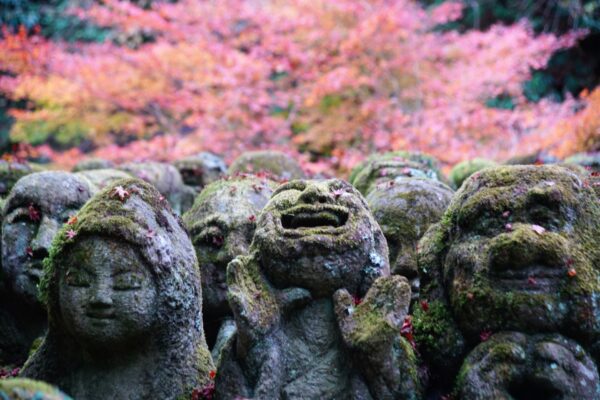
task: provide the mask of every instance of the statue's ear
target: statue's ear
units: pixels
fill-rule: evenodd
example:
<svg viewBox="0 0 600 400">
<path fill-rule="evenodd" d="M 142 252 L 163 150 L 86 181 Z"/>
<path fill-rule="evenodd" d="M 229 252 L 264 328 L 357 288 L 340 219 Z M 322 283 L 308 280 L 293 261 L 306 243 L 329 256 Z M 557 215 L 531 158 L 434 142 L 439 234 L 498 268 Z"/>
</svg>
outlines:
<svg viewBox="0 0 600 400">
<path fill-rule="evenodd" d="M 419 242 L 418 255 L 418 265 L 420 281 L 420 291 L 418 300 L 412 305 L 412 310 L 415 338 L 424 362 L 432 369 L 432 379 L 441 379 L 437 376 L 436 371 L 446 371 L 443 376 L 451 377 L 458 368 L 465 352 L 465 340 L 455 321 L 446 296 L 443 279 L 443 260 L 446 254 L 447 238 L 444 228 L 440 222 L 431 226 Z"/>
<path fill-rule="evenodd" d="M 239 256 L 229 263 L 227 269 L 228 300 L 235 319 L 238 331 L 238 352 L 244 353 L 249 350 L 250 346 L 270 331 L 272 327 L 276 324 L 280 314 L 276 297 L 274 291 L 261 273 L 258 252 L 255 251 L 245 256 Z"/>
</svg>

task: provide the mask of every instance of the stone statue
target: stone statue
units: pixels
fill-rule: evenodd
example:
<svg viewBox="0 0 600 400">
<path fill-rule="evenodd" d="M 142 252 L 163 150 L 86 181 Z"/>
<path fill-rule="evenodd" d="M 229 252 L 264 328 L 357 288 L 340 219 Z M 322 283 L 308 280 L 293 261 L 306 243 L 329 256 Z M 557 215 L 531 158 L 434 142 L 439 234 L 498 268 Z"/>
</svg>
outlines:
<svg viewBox="0 0 600 400">
<path fill-rule="evenodd" d="M 482 158 L 473 158 L 475 159 L 467 160 L 463 161 L 455 165 L 450 172 L 449 177 L 450 182 L 455 189 L 459 188 L 466 179 L 474 173 L 481 170 L 485 168 L 496 166 L 499 165 L 494 161 Z"/>
<path fill-rule="evenodd" d="M 447 185 L 432 179 L 398 177 L 390 183 L 375 187 L 366 197 L 367 202 L 372 213 L 384 233 L 388 245 L 391 273 L 405 276 L 411 283 L 412 295 L 415 300 L 419 293 L 419 281 L 417 263 L 417 244 L 431 224 L 438 222 L 441 218 L 452 197 L 453 192 Z"/>
<path fill-rule="evenodd" d="M 415 336 L 421 353 L 434 369 L 452 377 L 451 371 L 459 367 L 465 353 L 492 334 L 503 331 L 515 331 L 528 334 L 560 334 L 578 343 L 598 362 L 600 353 L 600 313 L 596 312 L 600 305 L 600 248 L 597 244 L 600 233 L 600 204 L 578 168 L 570 168 L 554 165 L 534 166 L 504 166 L 482 170 L 468 178 L 455 195 L 440 223 L 433 225 L 420 242 L 418 260 L 421 283 L 420 303 L 413 306 Z"/>
<path fill-rule="evenodd" d="M 115 164 L 111 161 L 100 158 L 87 158 L 79 162 L 73 167 L 73 172 L 77 172 L 94 170 L 101 169 L 110 169 L 115 167 Z"/>
<path fill-rule="evenodd" d="M 410 298 L 410 286 L 404 277 L 390 276 L 385 239 L 362 197 L 353 187 L 341 180 L 311 181 L 295 180 L 280 186 L 260 215 L 249 255 L 238 257 L 227 266 L 228 295 L 238 332 L 222 350 L 216 384 L 217 398 L 234 398 L 238 396 L 261 399 L 372 399 L 395 398 L 415 399 L 419 397 L 419 385 L 413 350 L 410 344 L 399 332 L 406 319 Z"/>
<path fill-rule="evenodd" d="M 206 152 L 201 153 L 175 161 L 173 164 L 179 171 L 185 184 L 195 189 L 196 192 L 200 192 L 206 185 L 219 179 L 226 174 L 227 166 L 222 158 L 212 153 Z"/>
<path fill-rule="evenodd" d="M 439 165 L 436 159 L 426 154 L 415 152 L 398 151 L 381 154 L 373 154 L 366 160 L 354 168 L 351 173 L 349 180 L 365 197 L 370 191 L 379 186 L 384 186 L 397 177 L 404 177 L 427 178 L 437 180 L 446 183 L 445 179 L 439 168 Z"/>
<path fill-rule="evenodd" d="M 2 258 L 1 273 L 4 288 L 0 292 L 0 365 L 5 364 L 21 365 L 25 360 L 33 340 L 44 333 L 46 322 L 45 312 L 37 297 L 37 285 L 42 274 L 42 260 L 47 257 L 52 241 L 62 224 L 66 223 L 91 196 L 93 189 L 87 181 L 73 174 L 65 172 L 38 172 L 23 177 L 14 185 L 6 201 L 2 214 Z"/>
<path fill-rule="evenodd" d="M 579 165 L 587 169 L 591 173 L 600 173 L 600 152 L 591 152 L 587 153 L 581 153 L 575 154 L 565 159 L 564 162 L 567 164 L 572 164 Z"/>
<path fill-rule="evenodd" d="M 269 199 L 276 185 L 273 181 L 249 175 L 241 175 L 214 182 L 205 187 L 195 201 L 194 205 L 183 217 L 184 224 L 192 239 L 198 259 L 202 280 L 203 310 L 204 326 L 209 347 L 213 348 L 218 333 L 224 320 L 231 319 L 231 312 L 227 299 L 226 270 L 228 263 L 238 256 L 246 254 L 250 246 L 255 230 L 257 217 Z"/>
<path fill-rule="evenodd" d="M 129 173 L 119 170 L 111 168 L 105 169 L 94 169 L 81 171 L 76 173 L 77 176 L 80 176 L 86 179 L 95 187 L 97 191 L 102 189 L 108 185 L 118 180 L 133 177 Z"/>
<path fill-rule="evenodd" d="M 231 165 L 228 170 L 228 175 L 234 175 L 240 173 L 258 173 L 265 172 L 270 174 L 275 178 L 286 180 L 299 179 L 306 177 L 299 163 L 290 156 L 278 151 L 253 151 L 241 154 Z"/>
<path fill-rule="evenodd" d="M 23 367 L 22 376 L 45 381 L 58 386 L 76 399 L 174 399 L 181 396 L 188 398 L 193 390 L 208 384 L 212 363 L 204 338 L 202 325 L 200 276 L 193 247 L 179 220 L 173 213 L 168 203 L 154 187 L 136 178 L 110 184 L 89 201 L 76 216 L 76 222 L 61 229 L 54 242 L 51 253 L 45 264 L 45 272 L 40 291 L 48 311 L 48 332 L 42 344 Z"/>
<path fill-rule="evenodd" d="M 183 214 L 192 203 L 195 192 L 192 190 L 188 190 L 184 184 L 181 176 L 178 170 L 170 164 L 157 162 L 131 162 L 119 166 L 118 169 L 126 172 L 153 185 L 167 200 L 177 215 Z"/>
<path fill-rule="evenodd" d="M 580 345 L 575 342 L 557 334 L 528 335 L 516 332 L 498 333 L 479 345 L 467 356 L 455 387 L 460 399 L 465 400 L 561 399 L 566 400 L 592 400 L 600 398 L 600 380 L 597 367 L 591 358 Z"/>
</svg>

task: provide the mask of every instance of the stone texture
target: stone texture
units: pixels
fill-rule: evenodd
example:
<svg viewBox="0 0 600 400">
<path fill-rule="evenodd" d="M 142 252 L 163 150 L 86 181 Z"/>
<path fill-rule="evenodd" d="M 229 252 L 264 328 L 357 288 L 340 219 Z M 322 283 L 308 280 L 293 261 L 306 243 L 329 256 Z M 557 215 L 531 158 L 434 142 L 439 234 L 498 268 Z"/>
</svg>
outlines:
<svg viewBox="0 0 600 400">
<path fill-rule="evenodd" d="M 361 195 L 348 184 L 340 180 L 312 181 L 295 180 L 280 186 L 260 215 L 249 255 L 237 257 L 227 268 L 229 296 L 238 331 L 222 350 L 216 384 L 217 398 L 233 398 L 237 395 L 252 398 L 287 399 L 293 398 L 328 399 L 418 398 L 419 389 L 413 349 L 400 334 L 400 327 L 407 313 L 410 300 L 410 287 L 404 277 L 390 277 L 385 239 Z"/>
<path fill-rule="evenodd" d="M 49 327 L 45 340 L 27 362 L 22 372 L 23 376 L 46 381 L 56 385 L 77 399 L 127 398 L 133 399 L 189 397 L 193 389 L 209 384 L 212 362 L 204 338 L 202 324 L 200 276 L 192 243 L 168 203 L 154 187 L 137 179 L 117 181 L 102 190 L 85 205 L 77 215 L 77 221 L 61 230 L 54 241 L 50 255 L 45 264 L 45 271 L 40 290 L 48 311 Z"/>
<path fill-rule="evenodd" d="M 212 349 L 223 318 L 232 315 L 227 300 L 226 265 L 237 256 L 246 254 L 250 246 L 256 226 L 256 220 L 260 212 L 268 201 L 277 183 L 267 179 L 249 175 L 239 176 L 214 182 L 205 187 L 196 199 L 194 205 L 183 217 L 184 224 L 190 235 L 196 251 L 202 277 L 203 309 L 204 325 L 209 345 Z"/>
<path fill-rule="evenodd" d="M 405 276 L 411 283 L 413 298 L 417 298 L 419 291 L 419 281 L 417 263 L 417 246 L 420 239 L 425 233 L 431 224 L 438 222 L 441 218 L 453 195 L 453 191 L 446 185 L 438 181 L 430 179 L 398 177 L 392 181 L 393 185 L 386 184 L 375 187 L 366 197 L 367 202 L 372 213 L 384 233 L 388 245 L 391 273 Z"/>
<path fill-rule="evenodd" d="M 0 293 L 0 364 L 22 364 L 34 339 L 43 333 L 46 325 L 45 313 L 38 299 L 37 285 L 42 274 L 42 260 L 48 255 L 52 241 L 59 229 L 91 196 L 93 189 L 87 181 L 73 174 L 65 172 L 41 172 L 28 175 L 19 180 L 12 189 L 2 212 L 2 258 L 1 275 L 4 286 Z"/>
<path fill-rule="evenodd" d="M 206 152 L 202 152 L 195 155 L 178 160 L 173 163 L 180 173 L 185 184 L 193 188 L 198 192 L 205 186 L 219 179 L 226 174 L 227 166 L 222 158 L 212 153 Z"/>
<path fill-rule="evenodd" d="M 304 178 L 305 175 L 299 163 L 290 156 L 281 152 L 275 151 L 254 151 L 252 152 L 246 152 L 240 155 L 230 166 L 228 170 L 228 175 L 234 175 L 240 173 L 252 173 L 256 174 L 262 172 L 270 173 L 275 178 L 287 180 Z"/>
</svg>

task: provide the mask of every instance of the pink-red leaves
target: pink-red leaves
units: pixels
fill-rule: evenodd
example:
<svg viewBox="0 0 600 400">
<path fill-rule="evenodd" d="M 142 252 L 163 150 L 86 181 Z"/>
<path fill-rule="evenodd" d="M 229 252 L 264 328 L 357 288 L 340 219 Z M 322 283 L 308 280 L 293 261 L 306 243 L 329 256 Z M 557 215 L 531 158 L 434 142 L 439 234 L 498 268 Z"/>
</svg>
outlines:
<svg viewBox="0 0 600 400">
<path fill-rule="evenodd" d="M 126 189 L 119 185 L 114 188 L 114 189 L 112 193 L 112 196 L 117 198 L 122 202 L 126 200 L 130 195 L 130 194 Z"/>
<path fill-rule="evenodd" d="M 493 333 L 489 330 L 483 330 L 485 331 L 480 332 L 479 336 L 481 341 L 483 342 L 487 341 L 491 337 Z"/>
<path fill-rule="evenodd" d="M 40 221 L 41 217 L 39 210 L 35 207 L 33 203 L 30 203 L 28 207 L 28 214 L 31 221 Z"/>
<path fill-rule="evenodd" d="M 416 348 L 416 343 L 414 339 L 414 331 L 411 316 L 407 315 L 404 320 L 402 326 L 400 330 L 401 336 L 408 340 L 408 341 L 415 350 Z"/>
<path fill-rule="evenodd" d="M 546 229 L 541 226 L 534 224 L 532 224 L 531 227 L 533 231 L 539 235 L 543 234 L 546 230 Z"/>
<path fill-rule="evenodd" d="M 72 229 L 69 229 L 66 233 L 67 238 L 70 240 L 71 240 L 76 237 L 77 233 Z"/>
<path fill-rule="evenodd" d="M 31 247 L 27 247 L 26 249 L 26 253 L 29 257 L 33 257 L 34 253 L 33 255 L 33 249 Z"/>
<path fill-rule="evenodd" d="M 426 300 L 422 300 L 420 303 L 421 308 L 424 312 L 428 312 L 429 308 L 429 305 L 427 301 Z"/>
</svg>

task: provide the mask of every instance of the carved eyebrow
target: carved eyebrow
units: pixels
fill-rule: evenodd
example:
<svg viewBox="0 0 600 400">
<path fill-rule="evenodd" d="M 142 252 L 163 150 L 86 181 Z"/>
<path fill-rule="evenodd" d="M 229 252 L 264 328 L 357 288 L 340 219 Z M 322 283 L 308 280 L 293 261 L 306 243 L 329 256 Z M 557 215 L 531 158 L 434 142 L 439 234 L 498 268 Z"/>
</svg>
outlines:
<svg viewBox="0 0 600 400">
<path fill-rule="evenodd" d="M 224 230 L 228 228 L 227 223 L 223 219 L 223 218 L 218 215 L 211 215 L 193 224 L 190 230 L 190 234 L 194 235 L 198 233 L 203 229 L 209 226 L 216 226 Z"/>
<path fill-rule="evenodd" d="M 291 190 L 297 190 L 301 191 L 305 189 L 306 188 L 306 184 L 304 181 L 300 180 L 295 180 L 281 185 L 273 192 L 272 196 L 274 196 L 284 191 Z"/>
</svg>

